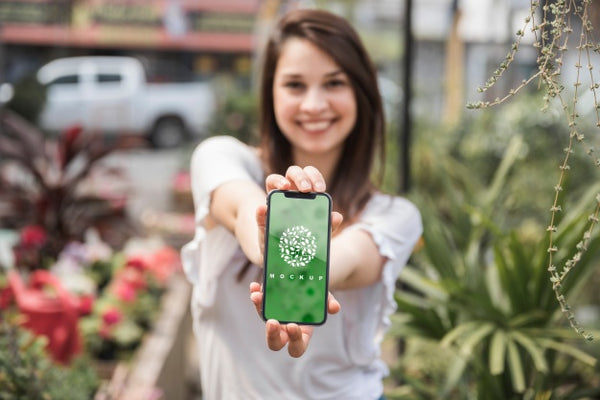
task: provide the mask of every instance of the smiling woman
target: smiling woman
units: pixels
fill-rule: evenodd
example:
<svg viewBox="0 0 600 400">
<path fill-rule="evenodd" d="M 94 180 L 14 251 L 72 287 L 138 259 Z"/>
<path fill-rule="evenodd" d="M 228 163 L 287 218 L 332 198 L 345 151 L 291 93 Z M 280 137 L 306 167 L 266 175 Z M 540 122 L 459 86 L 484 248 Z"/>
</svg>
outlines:
<svg viewBox="0 0 600 400">
<path fill-rule="evenodd" d="M 394 294 L 396 277 L 407 260 L 423 229 L 419 212 L 407 199 L 381 193 L 372 179 L 376 160 L 384 154 L 384 119 L 375 69 L 357 34 L 345 19 L 324 11 L 305 9 L 288 12 L 278 23 L 268 40 L 262 65 L 259 131 L 262 139 L 258 148 L 248 146 L 231 137 L 215 137 L 205 140 L 195 149 L 191 163 L 191 180 L 195 207 L 196 235 L 182 250 L 184 268 L 194 285 L 192 309 L 197 340 L 203 398 L 285 399 L 379 399 L 383 393 L 382 379 L 389 371 L 379 356 L 381 338 L 389 326 L 389 315 L 395 310 Z M 333 233 L 330 245 L 329 274 L 318 273 L 310 260 L 314 252 L 316 259 L 322 246 L 311 244 L 309 233 L 315 233 L 304 206 L 299 205 L 276 216 L 269 207 L 269 223 L 292 229 L 283 236 L 283 258 L 278 245 L 265 247 L 266 197 L 276 189 L 307 193 L 328 191 L 333 201 L 333 213 L 328 208 L 314 220 L 326 223 L 330 212 Z M 266 259 L 277 261 L 277 271 L 266 275 L 265 298 L 269 298 L 269 286 L 285 284 L 286 296 L 280 296 L 281 303 L 293 303 L 301 298 L 303 310 L 314 296 L 296 296 L 304 288 L 324 287 L 318 279 L 328 279 L 328 318 L 320 327 L 260 319 L 263 296 L 258 280 L 262 275 L 261 267 Z M 277 316 L 284 321 L 316 321 Z M 286 348 L 288 355 L 275 352 Z"/>
</svg>

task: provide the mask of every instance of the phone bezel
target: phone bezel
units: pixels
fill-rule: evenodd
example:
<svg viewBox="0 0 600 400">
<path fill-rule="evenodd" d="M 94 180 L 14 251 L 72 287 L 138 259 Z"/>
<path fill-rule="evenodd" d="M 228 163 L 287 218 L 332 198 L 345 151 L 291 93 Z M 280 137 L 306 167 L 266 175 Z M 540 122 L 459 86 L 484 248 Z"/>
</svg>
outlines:
<svg viewBox="0 0 600 400">
<path fill-rule="evenodd" d="M 270 220 L 270 209 L 272 196 L 277 193 L 282 193 L 287 198 L 296 198 L 309 200 L 313 200 L 320 196 L 327 198 L 328 209 L 327 226 L 327 242 L 326 257 L 325 280 L 325 292 L 323 320 L 315 322 L 307 322 L 291 320 L 285 320 L 275 319 L 282 323 L 295 323 L 301 325 L 323 325 L 327 319 L 327 307 L 329 288 L 330 249 L 331 235 L 331 223 L 332 201 L 331 196 L 325 192 L 304 192 L 288 190 L 277 190 L 270 191 L 267 197 L 267 209 L 264 239 L 263 270 L 263 297 L 261 313 L 262 317 L 265 321 L 269 319 L 265 314 L 265 305 L 267 301 L 266 289 L 268 272 L 267 267 L 268 255 Z"/>
</svg>

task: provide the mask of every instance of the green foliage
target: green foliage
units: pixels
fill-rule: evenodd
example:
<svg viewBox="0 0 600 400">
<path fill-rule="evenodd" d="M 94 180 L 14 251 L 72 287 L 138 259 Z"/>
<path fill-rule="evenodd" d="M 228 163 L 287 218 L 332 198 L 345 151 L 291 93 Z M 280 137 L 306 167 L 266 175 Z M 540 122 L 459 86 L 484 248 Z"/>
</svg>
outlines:
<svg viewBox="0 0 600 400">
<path fill-rule="evenodd" d="M 531 157 L 530 149 L 552 147 L 552 139 L 545 143 L 506 127 L 480 130 L 474 129 L 482 121 L 470 121 L 464 130 L 450 132 L 424 131 L 415 146 L 414 160 L 419 166 L 416 179 L 418 191 L 411 197 L 421 210 L 424 221 L 424 247 L 413 256 L 411 264 L 400 275 L 401 289 L 395 294 L 399 309 L 392 333 L 406 342 L 407 354 L 392 372 L 397 380 L 406 384 L 387 394 L 389 398 L 433 399 L 442 398 L 531 399 L 535 398 L 572 399 L 600 395 L 600 376 L 590 343 L 582 343 L 579 336 L 564 323 L 561 306 L 556 300 L 548 274 L 548 244 L 543 235 L 543 215 L 535 197 L 544 193 L 544 183 L 549 184 L 548 157 Z M 572 186 L 578 197 L 569 199 L 570 212 L 558 221 L 555 240 L 562 245 L 555 255 L 560 262 L 573 258 L 578 242 L 588 227 L 587 201 L 594 198 L 600 185 L 585 188 Z M 576 299 L 597 265 L 600 237 L 591 234 L 586 251 L 561 288 L 563 295 Z M 533 203 L 525 213 L 515 198 L 524 198 Z M 484 144 L 471 142 L 489 136 L 497 138 Z M 501 122 L 483 121 L 486 127 L 503 126 Z M 497 119 L 505 122 L 509 114 L 499 114 Z M 515 127 L 522 123 L 522 118 L 515 118 Z M 540 186 L 526 184 L 540 179 Z M 417 356 L 422 367 L 415 368 Z M 506 135 L 493 135 L 503 129 Z M 437 360 L 443 354 L 444 362 Z"/>
<path fill-rule="evenodd" d="M 100 194 L 91 192 L 86 185 L 93 174 L 104 174 L 105 178 L 120 179 L 120 171 L 101 167 L 100 160 L 115 150 L 128 148 L 132 143 L 125 142 L 108 145 L 100 137 L 88 134 L 77 128 L 65 132 L 55 140 L 45 137 L 44 133 L 15 113 L 5 109 L 0 115 L 0 184 L 2 188 L 0 195 L 0 223 L 4 228 L 19 229 L 29 225 L 41 226 L 48 234 L 47 256 L 55 258 L 69 240 L 82 240 L 86 230 L 91 227 L 104 228 L 103 239 L 116 246 L 135 234 L 135 229 L 124 213 L 121 205 Z"/>
<path fill-rule="evenodd" d="M 12 322 L 14 318 L 4 312 L 3 318 L 0 318 L 0 398 L 7 400 L 49 400 L 69 398 L 75 400 L 88 400 L 92 398 L 99 384 L 99 380 L 89 362 L 82 358 L 76 359 L 69 367 L 54 364 L 48 357 L 45 350 L 46 342 L 43 337 L 37 337 Z"/>
<path fill-rule="evenodd" d="M 11 100 L 7 103 L 6 107 L 11 110 L 24 117 L 29 122 L 33 124 L 37 123 L 39 115 L 44 107 L 46 100 L 46 87 L 37 80 L 36 76 L 31 74 L 24 77 L 14 85 L 14 95 Z"/>
<path fill-rule="evenodd" d="M 565 210 L 564 193 L 573 167 L 572 158 L 578 152 L 587 154 L 589 165 L 596 168 L 600 167 L 600 159 L 595 153 L 594 147 L 595 143 L 587 138 L 586 120 L 595 120 L 596 127 L 600 127 L 600 116 L 597 90 L 600 86 L 593 73 L 594 67 L 594 53 L 598 53 L 600 49 L 594 33 L 594 17 L 598 10 L 598 3 L 590 0 L 554 0 L 552 1 L 531 1 L 530 11 L 525 19 L 523 28 L 517 31 L 516 38 L 509 53 L 485 84 L 478 90 L 483 93 L 495 85 L 512 63 L 519 48 L 525 31 L 530 30 L 534 38 L 533 47 L 538 50 L 537 68 L 530 76 L 502 97 L 497 98 L 492 101 L 480 101 L 468 104 L 467 107 L 477 109 L 486 108 L 504 103 L 533 82 L 537 83 L 544 93 L 545 108 L 558 107 L 562 114 L 564 126 L 568 128 L 562 161 L 558 163 L 560 172 L 557 178 L 550 210 L 550 221 L 546 230 L 549 238 L 548 253 L 548 269 L 555 296 L 573 328 L 587 339 L 592 340 L 592 336 L 586 333 L 577 321 L 571 311 L 562 288 L 567 277 L 578 263 L 582 253 L 586 251 L 587 243 L 598 222 L 600 211 L 600 193 L 588 201 L 589 217 L 588 227 L 583 231 L 573 256 L 559 264 L 554 256 L 559 251 L 561 244 L 556 239 L 557 224 Z M 573 78 L 568 83 L 563 77 L 563 70 L 573 69 Z M 575 53 L 574 65 L 566 65 L 568 50 Z"/>
<path fill-rule="evenodd" d="M 250 91 L 246 92 L 234 91 L 226 94 L 213 118 L 210 129 L 211 135 L 222 135 L 224 134 L 233 136 L 245 143 L 252 144 L 256 144 L 258 140 L 257 123 L 257 117 L 258 115 L 256 95 Z"/>
</svg>

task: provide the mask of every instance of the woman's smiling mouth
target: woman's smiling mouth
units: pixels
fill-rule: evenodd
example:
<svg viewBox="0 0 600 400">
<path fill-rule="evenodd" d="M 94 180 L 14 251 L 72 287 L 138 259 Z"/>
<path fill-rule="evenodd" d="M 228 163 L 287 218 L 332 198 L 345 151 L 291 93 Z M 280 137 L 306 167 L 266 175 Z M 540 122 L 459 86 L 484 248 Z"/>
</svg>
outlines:
<svg viewBox="0 0 600 400">
<path fill-rule="evenodd" d="M 323 121 L 312 121 L 300 122 L 300 126 L 305 130 L 311 132 L 317 132 L 325 130 L 331 126 L 333 122 L 332 120 L 325 120 Z"/>
</svg>

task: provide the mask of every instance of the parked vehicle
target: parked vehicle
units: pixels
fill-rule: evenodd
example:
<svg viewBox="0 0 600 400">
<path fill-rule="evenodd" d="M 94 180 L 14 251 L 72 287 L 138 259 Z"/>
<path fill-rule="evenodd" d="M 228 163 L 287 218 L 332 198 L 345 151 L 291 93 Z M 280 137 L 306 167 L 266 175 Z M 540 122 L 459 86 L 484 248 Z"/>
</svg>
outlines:
<svg viewBox="0 0 600 400">
<path fill-rule="evenodd" d="M 217 103 L 210 83 L 205 82 L 185 81 L 181 75 L 172 75 L 179 79 L 166 81 L 163 76 L 159 79 L 151 74 L 147 64 L 134 57 L 114 56 L 87 56 L 85 57 L 70 57 L 53 60 L 38 70 L 37 79 L 47 88 L 46 95 L 47 99 L 40 115 L 39 122 L 42 128 L 49 131 L 60 131 L 75 125 L 81 125 L 85 130 L 107 134 L 134 134 L 147 136 L 155 147 L 174 147 L 191 137 L 204 135 Z"/>
</svg>

